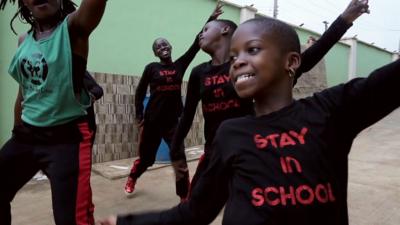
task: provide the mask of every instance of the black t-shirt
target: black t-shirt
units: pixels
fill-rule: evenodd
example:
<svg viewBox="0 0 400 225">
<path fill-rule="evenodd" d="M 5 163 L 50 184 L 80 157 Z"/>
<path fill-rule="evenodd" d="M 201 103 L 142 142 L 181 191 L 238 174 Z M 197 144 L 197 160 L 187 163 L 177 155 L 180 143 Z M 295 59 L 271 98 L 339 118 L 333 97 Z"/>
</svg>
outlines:
<svg viewBox="0 0 400 225">
<path fill-rule="evenodd" d="M 348 168 L 348 155 L 353 141 L 359 132 L 378 121 L 400 106 L 400 101 L 398 87 L 400 83 L 400 60 L 372 72 L 368 78 L 357 78 L 347 83 L 327 89 L 310 97 L 296 101 L 281 110 L 260 117 L 250 116 L 225 121 L 220 127 L 214 140 L 211 160 L 205 172 L 194 188 L 190 200 L 164 212 L 118 217 L 118 225 L 135 224 L 207 224 L 212 221 L 226 202 L 223 225 L 285 225 L 289 224 L 306 225 L 348 225 L 347 198 Z"/>
<path fill-rule="evenodd" d="M 150 98 L 144 114 L 144 119 L 152 121 L 163 122 L 169 122 L 176 123 L 182 111 L 181 89 L 182 79 L 187 68 L 199 50 L 198 41 L 197 36 L 192 45 L 184 55 L 171 64 L 167 65 L 156 62 L 151 63 L 146 66 L 136 91 L 135 101 L 136 115 L 137 119 L 143 119 L 143 101 L 145 97 L 148 85 L 150 85 Z"/>
<path fill-rule="evenodd" d="M 183 140 L 182 133 L 186 136 L 187 132 L 182 132 L 190 129 L 197 106 L 198 102 L 201 100 L 203 116 L 204 116 L 204 134 L 207 146 L 211 144 L 217 130 L 221 122 L 227 119 L 238 117 L 251 114 L 253 109 L 251 100 L 247 100 L 239 98 L 230 80 L 229 74 L 230 62 L 215 66 L 210 64 L 210 62 L 206 62 L 195 67 L 192 71 L 189 79 L 184 111 L 178 127 L 177 135 L 181 137 L 179 139 Z"/>
<path fill-rule="evenodd" d="M 234 89 L 229 77 L 229 70 L 230 66 L 229 62 L 221 65 L 212 65 L 210 61 L 199 65 L 192 70 L 188 83 L 186 100 L 184 109 L 172 142 L 171 153 L 171 159 L 176 160 L 182 157 L 185 153 L 179 152 L 180 147 L 191 127 L 198 103 L 201 99 L 204 119 L 204 126 L 205 148 L 207 150 L 212 142 L 216 131 L 219 126 L 224 120 L 247 115 L 252 114 L 253 110 L 253 106 L 251 100 L 247 99 L 240 99 Z M 339 16 L 330 27 L 315 44 L 302 53 L 302 63 L 295 75 L 295 84 L 300 76 L 314 67 L 330 49 L 343 35 L 352 24 L 348 24 Z"/>
<path fill-rule="evenodd" d="M 177 123 L 177 119 L 182 113 L 181 86 L 183 77 L 187 68 L 196 55 L 200 48 L 198 42 L 198 34 L 188 50 L 179 58 L 171 64 L 167 65 L 156 62 L 151 63 L 146 66 L 140 81 L 136 90 L 135 101 L 135 105 L 136 119 L 140 120 L 144 118 L 149 121 L 155 122 L 166 125 L 173 125 Z M 146 95 L 147 88 L 150 84 L 150 97 L 143 117 L 143 102 Z M 206 23 L 210 22 L 214 19 L 210 16 Z"/>
</svg>

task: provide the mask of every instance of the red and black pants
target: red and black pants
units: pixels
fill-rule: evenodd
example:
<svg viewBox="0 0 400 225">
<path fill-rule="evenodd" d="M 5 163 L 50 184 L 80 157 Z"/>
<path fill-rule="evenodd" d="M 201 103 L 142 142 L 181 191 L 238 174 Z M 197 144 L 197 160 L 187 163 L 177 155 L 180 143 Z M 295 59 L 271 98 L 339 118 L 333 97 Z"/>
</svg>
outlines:
<svg viewBox="0 0 400 225">
<path fill-rule="evenodd" d="M 25 124 L 14 128 L 12 138 L 0 149 L 0 175 L 2 178 L 2 182 L 0 186 L 0 225 L 11 225 L 11 214 L 10 205 L 17 191 L 22 188 L 40 169 L 47 176 L 50 182 L 51 186 L 53 206 L 53 212 L 56 225 L 94 225 L 94 220 L 93 215 L 94 207 L 92 200 L 92 193 L 90 184 L 91 166 L 91 142 L 92 134 L 85 119 L 81 119 L 67 124 L 54 127 L 36 127 Z"/>
<path fill-rule="evenodd" d="M 138 179 L 147 169 L 149 167 L 153 165 L 155 161 L 157 152 L 162 139 L 166 142 L 169 148 L 171 149 L 171 144 L 174 133 L 176 129 L 176 123 L 172 123 L 166 124 L 164 123 L 147 121 L 145 120 L 143 125 L 139 133 L 139 143 L 138 147 L 139 153 L 139 159 L 135 160 L 132 167 L 131 172 L 129 176 L 134 179 Z M 189 173 L 187 173 L 184 178 L 176 181 L 176 194 L 182 198 L 186 198 L 188 193 L 189 185 Z M 183 149 L 184 145 L 182 144 L 181 148 Z"/>
</svg>

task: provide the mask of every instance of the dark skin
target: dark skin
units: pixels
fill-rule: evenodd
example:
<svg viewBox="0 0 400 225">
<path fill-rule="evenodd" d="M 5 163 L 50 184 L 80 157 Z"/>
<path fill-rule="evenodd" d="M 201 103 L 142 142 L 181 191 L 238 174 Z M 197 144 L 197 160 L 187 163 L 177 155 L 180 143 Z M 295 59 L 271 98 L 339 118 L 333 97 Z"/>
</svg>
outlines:
<svg viewBox="0 0 400 225">
<path fill-rule="evenodd" d="M 71 49 L 73 53 L 87 59 L 89 44 L 89 37 L 92 31 L 97 27 L 103 15 L 106 4 L 106 0 L 83 0 L 79 8 L 68 16 L 68 26 L 70 35 Z M 40 40 L 51 35 L 54 30 L 61 21 L 60 19 L 61 7 L 61 0 L 49 0 L 43 4 L 39 3 L 35 0 L 23 0 L 25 6 L 31 11 L 36 23 L 33 29 L 35 39 Z M 15 126 L 21 123 L 20 119 L 21 113 L 22 94 L 20 88 L 15 105 Z M 27 34 L 24 34 L 19 37 L 18 44 L 19 46 L 23 41 Z"/>
<path fill-rule="evenodd" d="M 169 65 L 173 63 L 172 56 L 171 57 L 172 51 L 172 47 L 168 40 L 164 38 L 157 38 L 153 43 L 153 51 L 154 55 L 160 59 L 160 64 L 165 65 Z M 222 2 L 218 2 L 215 8 L 211 14 L 210 17 L 211 21 L 216 19 L 223 13 L 222 8 L 223 6 Z M 143 120 L 137 120 L 136 122 L 139 128 L 140 129 L 143 125 Z"/>
<path fill-rule="evenodd" d="M 232 44 L 230 49 L 231 61 L 230 75 L 236 91 L 241 98 L 253 98 L 255 102 L 255 108 L 256 116 L 266 115 L 272 112 L 277 111 L 291 104 L 293 100 L 292 92 L 293 82 L 293 77 L 289 75 L 297 70 L 301 63 L 301 56 L 299 52 L 291 51 L 287 52 L 283 51 L 283 46 L 279 46 L 278 39 L 280 38 L 271 30 L 261 29 L 254 23 L 245 23 L 238 28 L 232 37 Z M 349 23 L 351 23 L 364 13 L 369 13 L 367 0 L 362 1 L 352 0 L 341 16 Z"/>
<path fill-rule="evenodd" d="M 229 61 L 229 51 L 231 36 L 233 32 L 230 27 L 220 22 L 216 21 L 211 21 L 205 25 L 202 31 L 199 36 L 199 44 L 201 49 L 205 52 L 210 55 L 212 59 L 211 61 L 212 65 L 220 65 L 224 63 Z"/>
<path fill-rule="evenodd" d="M 289 71 L 294 71 L 300 66 L 301 60 L 300 52 L 284 52 L 275 40 L 276 38 L 272 31 L 266 30 L 260 30 L 256 23 L 247 23 L 240 26 L 235 33 L 232 38 L 231 54 L 232 58 L 230 72 L 231 79 L 239 96 L 243 98 L 253 98 L 255 101 L 255 110 L 257 116 L 264 115 L 280 109 L 290 104 L 293 100 L 292 92 L 293 78 L 289 76 Z M 245 78 L 248 75 L 252 76 Z"/>
<path fill-rule="evenodd" d="M 231 28 L 223 23 L 216 21 L 211 21 L 204 26 L 202 32 L 199 36 L 199 44 L 202 50 L 211 56 L 211 65 L 220 65 L 225 63 L 229 61 L 230 57 L 229 53 L 231 45 L 232 32 Z M 364 1 L 352 0 L 348 6 L 340 16 L 348 23 L 350 24 L 355 21 L 358 17 L 364 13 L 369 12 L 368 7 L 368 1 Z M 183 172 L 187 171 L 186 162 L 182 160 L 173 162 L 174 169 L 178 177 L 182 176 L 181 170 Z M 281 96 L 280 100 L 283 100 L 280 102 L 292 102 L 292 96 L 287 96 L 285 97 Z M 287 90 L 292 90 L 292 86 L 279 87 L 275 87 L 276 89 L 283 88 Z M 279 106 L 274 106 L 270 109 L 279 108 Z M 274 92 L 274 89 L 269 89 L 270 92 Z M 259 83 L 255 83 L 254 87 L 260 84 Z M 274 95 L 269 95 L 272 99 Z M 280 37 L 274 37 L 278 39 Z"/>
<path fill-rule="evenodd" d="M 156 57 L 157 57 L 160 59 L 160 63 L 164 65 L 168 65 L 173 63 L 172 60 L 171 55 L 172 47 L 168 41 L 164 38 L 159 38 L 155 40 L 153 46 L 153 51 Z"/>
<path fill-rule="evenodd" d="M 172 48 L 171 44 L 169 43 L 167 39 L 163 38 L 158 38 L 154 41 L 153 45 L 153 49 L 154 55 L 160 59 L 160 63 L 168 65 L 173 63 L 171 56 Z M 223 12 L 222 9 L 223 5 L 222 2 L 218 2 L 216 7 L 212 13 L 210 17 L 213 20 L 217 19 Z"/>
<path fill-rule="evenodd" d="M 300 66 L 301 58 L 299 52 L 283 52 L 273 41 L 276 37 L 260 32 L 254 24 L 241 24 L 232 37 L 228 27 L 213 21 L 207 23 L 199 37 L 201 38 L 199 42 L 201 49 L 211 56 L 213 65 L 220 65 L 232 58 L 232 62 L 230 72 L 231 79 L 239 96 L 244 98 L 253 97 L 255 101 L 255 110 L 257 116 L 267 114 L 271 112 L 276 111 L 290 104 L 293 100 L 292 92 L 293 84 L 293 79 L 289 75 L 289 71 L 295 70 Z M 341 15 L 344 20 L 351 23 L 364 13 L 369 12 L 367 1 L 360 2 L 353 0 Z M 254 87 L 254 81 L 247 80 L 242 82 L 252 82 L 248 83 L 235 82 L 240 74 L 257 73 L 258 84 Z M 97 225 L 116 225 L 117 217 L 114 215 L 100 221 Z M 177 161 L 173 163 L 176 174 L 181 170 L 184 171 L 186 163 Z M 212 34 L 205 34 L 212 30 Z M 215 41 L 215 44 L 207 44 Z"/>
<path fill-rule="evenodd" d="M 229 50 L 231 43 L 231 38 L 232 32 L 230 29 L 230 27 L 216 21 L 211 21 L 205 25 L 202 32 L 199 36 L 199 43 L 202 50 L 211 56 L 213 65 L 221 65 L 229 60 Z M 359 1 L 357 0 L 352 0 L 347 7 L 344 12 L 340 15 L 344 20 L 350 24 L 352 23 L 360 16 L 364 13 L 369 13 L 369 9 L 368 0 Z"/>
</svg>

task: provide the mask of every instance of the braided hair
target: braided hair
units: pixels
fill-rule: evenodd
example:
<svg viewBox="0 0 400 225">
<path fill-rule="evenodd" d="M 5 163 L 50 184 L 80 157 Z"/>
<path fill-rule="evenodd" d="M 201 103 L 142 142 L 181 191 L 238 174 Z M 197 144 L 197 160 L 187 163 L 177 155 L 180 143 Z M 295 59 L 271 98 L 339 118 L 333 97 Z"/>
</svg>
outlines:
<svg viewBox="0 0 400 225">
<path fill-rule="evenodd" d="M 13 33 L 17 35 L 17 34 L 13 26 L 13 23 L 16 18 L 19 17 L 20 21 L 26 24 L 30 24 L 31 26 L 30 30 L 31 32 L 34 26 L 34 19 L 29 9 L 24 5 L 23 0 L 18 0 L 18 9 L 16 13 L 14 15 L 10 22 L 10 26 Z M 61 0 L 61 5 L 60 9 L 61 15 L 60 19 L 62 20 L 69 14 L 75 11 L 77 5 L 71 0 Z M 0 0 L 0 10 L 4 10 L 5 7 L 8 1 L 11 4 L 15 4 L 17 0 Z"/>
</svg>

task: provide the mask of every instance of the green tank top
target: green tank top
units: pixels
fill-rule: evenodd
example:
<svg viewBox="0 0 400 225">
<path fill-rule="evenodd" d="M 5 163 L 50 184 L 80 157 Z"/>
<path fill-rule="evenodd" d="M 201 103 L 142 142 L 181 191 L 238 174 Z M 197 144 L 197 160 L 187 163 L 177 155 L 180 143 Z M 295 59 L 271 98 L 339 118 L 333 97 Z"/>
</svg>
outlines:
<svg viewBox="0 0 400 225">
<path fill-rule="evenodd" d="M 33 32 L 29 33 L 21 44 L 12 60 L 9 70 L 10 75 L 19 83 L 22 90 L 23 99 L 22 120 L 25 122 L 34 126 L 45 127 L 64 124 L 74 120 L 86 114 L 86 109 L 90 103 L 90 98 L 86 91 L 82 91 L 79 100 L 76 98 L 73 87 L 72 68 L 72 55 L 68 29 L 67 17 L 53 32 L 49 37 L 36 41 L 33 36 Z"/>
</svg>

